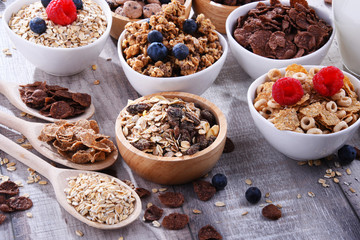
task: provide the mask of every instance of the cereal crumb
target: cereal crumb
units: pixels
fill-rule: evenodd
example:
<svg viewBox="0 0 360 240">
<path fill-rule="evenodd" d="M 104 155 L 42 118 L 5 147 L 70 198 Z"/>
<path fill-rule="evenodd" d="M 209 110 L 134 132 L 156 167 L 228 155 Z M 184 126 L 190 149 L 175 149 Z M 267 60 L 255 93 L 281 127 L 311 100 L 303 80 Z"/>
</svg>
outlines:
<svg viewBox="0 0 360 240">
<path fill-rule="evenodd" d="M 355 193 L 357 191 L 351 187 L 348 189 L 353 193 Z"/>
<path fill-rule="evenodd" d="M 197 209 L 194 209 L 192 212 L 195 214 L 201 214 L 203 212 Z"/>
<path fill-rule="evenodd" d="M 21 117 L 25 117 L 27 114 L 25 112 L 21 112 L 20 115 Z"/>
<path fill-rule="evenodd" d="M 100 81 L 98 80 L 96 80 L 92 83 L 95 85 L 99 85 L 100 83 Z"/>
<path fill-rule="evenodd" d="M 339 183 L 339 179 L 337 178 L 333 178 L 333 180 L 335 183 Z"/>
<path fill-rule="evenodd" d="M 40 181 L 37 183 L 41 185 L 46 185 L 48 182 L 44 180 Z"/>
<path fill-rule="evenodd" d="M 161 226 L 159 222 L 155 220 L 155 221 L 152 222 L 152 225 L 155 227 L 159 228 Z"/>
<path fill-rule="evenodd" d="M 246 179 L 245 182 L 247 185 L 252 185 L 252 181 L 250 179 Z"/>
<path fill-rule="evenodd" d="M 308 196 L 313 198 L 314 196 L 315 198 L 315 194 L 312 192 L 308 192 Z"/>
<path fill-rule="evenodd" d="M 215 206 L 220 207 L 224 207 L 226 204 L 223 202 L 217 201 L 219 202 L 215 202 Z"/>
<path fill-rule="evenodd" d="M 351 175 L 352 172 L 351 172 L 350 168 L 347 168 L 346 171 L 347 174 L 350 175 Z"/>
<path fill-rule="evenodd" d="M 20 145 L 22 146 L 22 147 L 26 149 L 33 149 L 33 146 L 29 143 L 24 143 Z"/>
<path fill-rule="evenodd" d="M 33 216 L 34 215 L 30 212 L 27 212 L 26 215 L 28 218 L 32 218 Z"/>
<path fill-rule="evenodd" d="M 93 71 L 97 70 L 97 65 L 92 65 L 91 67 Z"/>
<path fill-rule="evenodd" d="M 16 169 L 16 167 L 14 166 L 10 167 L 8 167 L 7 170 L 10 171 L 15 171 Z"/>
<path fill-rule="evenodd" d="M 272 201 L 268 199 L 266 199 L 265 202 L 268 203 L 272 203 Z"/>
<path fill-rule="evenodd" d="M 282 205 L 281 204 L 277 204 L 276 207 L 279 207 L 277 208 L 282 209 Z"/>
<path fill-rule="evenodd" d="M 153 205 L 150 201 L 146 206 L 148 208 L 152 206 Z"/>
<path fill-rule="evenodd" d="M 265 198 L 269 198 L 270 194 L 268 191 L 265 195 Z"/>
<path fill-rule="evenodd" d="M 240 215 L 244 216 L 248 214 L 250 212 L 246 211 L 244 212 Z"/>
<path fill-rule="evenodd" d="M 307 161 L 298 161 L 297 164 L 301 166 L 304 165 L 308 164 L 307 163 Z"/>
<path fill-rule="evenodd" d="M 162 192 L 167 191 L 167 188 L 161 188 L 157 191 Z"/>
<path fill-rule="evenodd" d="M 107 58 L 106 61 L 112 61 L 112 58 Z"/>
<path fill-rule="evenodd" d="M 158 191 L 158 189 L 154 188 L 152 190 L 153 193 L 157 193 Z"/>
<path fill-rule="evenodd" d="M 75 231 L 75 232 L 77 236 L 78 236 L 82 237 L 84 234 L 82 231 L 78 230 Z"/>
</svg>

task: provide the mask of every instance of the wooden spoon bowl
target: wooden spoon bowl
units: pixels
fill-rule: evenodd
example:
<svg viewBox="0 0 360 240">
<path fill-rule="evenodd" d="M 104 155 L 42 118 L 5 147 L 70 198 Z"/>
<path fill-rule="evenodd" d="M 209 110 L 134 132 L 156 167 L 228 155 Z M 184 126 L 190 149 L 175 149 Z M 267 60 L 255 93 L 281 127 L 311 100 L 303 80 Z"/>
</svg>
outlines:
<svg viewBox="0 0 360 240">
<path fill-rule="evenodd" d="M 146 153 L 143 152 L 131 145 L 124 135 L 120 123 L 120 117 L 122 112 L 125 111 L 126 107 L 120 112 L 115 125 L 116 139 L 120 153 L 125 161 L 133 171 L 142 177 L 155 183 L 171 185 L 172 184 L 181 184 L 186 183 L 201 177 L 210 171 L 219 159 L 223 151 L 226 139 L 227 125 L 225 117 L 219 108 L 209 101 L 199 96 L 193 94 L 181 92 L 163 92 L 145 96 L 135 100 L 134 103 L 141 102 L 144 98 L 148 99 L 154 96 L 161 95 L 168 98 L 180 98 L 188 102 L 193 102 L 199 104 L 202 109 L 210 110 L 214 115 L 219 126 L 220 130 L 216 140 L 208 147 L 192 155 L 185 155 L 181 157 L 161 157 Z"/>
</svg>

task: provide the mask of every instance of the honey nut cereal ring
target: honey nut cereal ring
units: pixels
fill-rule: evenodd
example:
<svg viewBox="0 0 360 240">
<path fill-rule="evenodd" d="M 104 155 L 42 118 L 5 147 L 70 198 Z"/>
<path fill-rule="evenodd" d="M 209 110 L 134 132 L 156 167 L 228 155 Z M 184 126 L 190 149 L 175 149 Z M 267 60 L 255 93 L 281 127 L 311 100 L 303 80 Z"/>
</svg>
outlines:
<svg viewBox="0 0 360 240">
<path fill-rule="evenodd" d="M 307 130 L 314 128 L 315 128 L 315 121 L 313 117 L 310 117 L 306 116 L 302 118 L 300 124 L 302 129 Z"/>
<path fill-rule="evenodd" d="M 311 128 L 305 133 L 310 134 L 323 134 L 322 130 L 318 128 Z"/>
<path fill-rule="evenodd" d="M 292 77 L 295 73 L 296 72 L 290 71 L 286 71 L 285 73 L 285 77 Z"/>
<path fill-rule="evenodd" d="M 314 67 L 309 70 L 309 75 L 312 77 L 317 74 L 320 70 L 319 68 Z"/>
<path fill-rule="evenodd" d="M 281 107 L 280 104 L 279 104 L 273 99 L 272 99 L 267 102 L 267 106 L 274 109 L 276 108 L 280 108 Z"/>
<path fill-rule="evenodd" d="M 349 97 L 344 97 L 336 101 L 336 102 L 339 106 L 346 107 L 350 106 L 352 103 L 352 99 Z"/>
<path fill-rule="evenodd" d="M 338 118 L 341 119 L 346 116 L 346 111 L 345 110 L 342 110 L 338 111 L 335 113 Z"/>
<path fill-rule="evenodd" d="M 260 99 L 254 103 L 254 106 L 257 111 L 260 111 L 264 106 L 265 104 L 266 106 L 267 101 L 264 99 Z"/>
<path fill-rule="evenodd" d="M 291 76 L 296 79 L 297 79 L 302 82 L 303 81 L 305 81 L 307 77 L 307 76 L 306 74 L 301 72 L 296 72 L 298 73 L 295 73 Z"/>
<path fill-rule="evenodd" d="M 273 109 L 269 107 L 264 107 L 260 113 L 262 116 L 266 118 L 266 119 L 270 117 L 270 116 L 273 112 Z"/>
<path fill-rule="evenodd" d="M 327 134 L 332 133 L 330 131 L 326 129 L 326 130 L 323 131 L 323 134 Z"/>
<path fill-rule="evenodd" d="M 298 127 L 293 131 L 300 133 L 304 133 L 303 129 L 299 127 Z"/>
<path fill-rule="evenodd" d="M 336 126 L 335 124 L 335 127 L 333 129 L 334 132 L 337 132 L 345 129 L 349 127 L 348 126 L 346 122 L 344 121 L 339 122 Z"/>
<path fill-rule="evenodd" d="M 358 119 L 358 115 L 357 114 L 353 114 L 352 117 L 353 117 L 352 121 L 347 125 L 351 125 L 355 123 Z"/>
<path fill-rule="evenodd" d="M 337 111 L 337 106 L 335 102 L 333 101 L 329 101 L 331 102 L 327 102 L 325 107 L 329 112 L 336 113 Z"/>
<path fill-rule="evenodd" d="M 353 116 L 350 116 L 346 118 L 343 120 L 348 124 L 353 120 Z"/>
<path fill-rule="evenodd" d="M 258 86 L 256 90 L 257 94 L 261 93 L 262 92 L 264 88 L 264 84 L 262 84 Z"/>
<path fill-rule="evenodd" d="M 331 99 L 335 100 L 335 101 L 340 99 L 346 96 L 345 90 L 344 89 L 340 89 L 338 93 L 337 93 L 332 96 L 331 95 Z"/>
<path fill-rule="evenodd" d="M 272 69 L 268 71 L 267 76 L 271 81 L 275 81 L 279 79 L 280 77 L 281 79 L 281 73 L 279 69 Z"/>
</svg>

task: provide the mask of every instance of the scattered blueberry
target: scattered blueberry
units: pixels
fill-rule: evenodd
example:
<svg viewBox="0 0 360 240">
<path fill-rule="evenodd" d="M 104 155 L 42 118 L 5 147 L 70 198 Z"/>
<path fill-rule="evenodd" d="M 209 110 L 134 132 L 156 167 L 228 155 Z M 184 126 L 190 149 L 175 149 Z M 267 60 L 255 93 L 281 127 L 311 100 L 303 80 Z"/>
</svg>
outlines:
<svg viewBox="0 0 360 240">
<path fill-rule="evenodd" d="M 190 34 L 194 33 L 197 29 L 197 24 L 195 20 L 191 19 L 187 19 L 183 24 L 183 31 Z"/>
<path fill-rule="evenodd" d="M 153 31 L 150 31 L 147 37 L 147 38 L 150 43 L 157 42 L 161 42 L 163 41 L 163 37 L 161 33 L 162 32 L 160 32 L 156 30 L 151 30 Z"/>
<path fill-rule="evenodd" d="M 30 20 L 30 29 L 34 32 L 38 34 L 41 34 L 45 32 L 47 28 L 45 20 L 43 20 L 43 19 L 39 17 L 36 17 Z"/>
<path fill-rule="evenodd" d="M 223 174 L 219 173 L 215 175 L 212 178 L 212 184 L 216 189 L 217 190 L 221 190 L 225 188 L 227 184 L 227 177 Z"/>
<path fill-rule="evenodd" d="M 345 165 L 349 164 L 355 159 L 357 154 L 356 150 L 353 146 L 347 145 L 345 145 L 338 150 L 338 155 L 339 161 L 341 165 Z"/>
<path fill-rule="evenodd" d="M 82 0 L 73 0 L 73 1 L 75 5 L 77 10 L 79 10 L 83 9 L 83 4 Z"/>
<path fill-rule="evenodd" d="M 259 202 L 259 201 L 261 198 L 261 191 L 256 187 L 252 187 L 248 188 L 248 189 L 245 194 L 246 199 L 251 203 L 255 204 L 255 203 Z"/>
<path fill-rule="evenodd" d="M 182 43 L 179 43 L 175 45 L 172 50 L 173 54 L 177 59 L 181 60 L 185 59 L 188 55 L 189 54 L 189 50 L 187 46 L 186 45 Z"/>
<path fill-rule="evenodd" d="M 41 0 L 41 2 L 44 7 L 45 9 L 51 1 L 52 0 Z"/>
<path fill-rule="evenodd" d="M 160 0 L 161 4 L 167 4 L 171 2 L 171 0 Z"/>
<path fill-rule="evenodd" d="M 168 51 L 164 44 L 158 42 L 154 42 L 150 44 L 147 49 L 147 52 L 151 59 L 155 62 L 160 61 L 158 60 L 163 60 L 167 55 Z"/>
</svg>

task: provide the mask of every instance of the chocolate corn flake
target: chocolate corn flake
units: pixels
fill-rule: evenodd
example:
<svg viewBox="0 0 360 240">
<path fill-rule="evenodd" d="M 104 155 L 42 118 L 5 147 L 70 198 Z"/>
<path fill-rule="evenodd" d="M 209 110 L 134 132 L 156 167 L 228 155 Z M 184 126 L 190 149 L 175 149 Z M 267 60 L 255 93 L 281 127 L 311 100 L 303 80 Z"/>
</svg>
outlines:
<svg viewBox="0 0 360 240">
<path fill-rule="evenodd" d="M 194 181 L 193 184 L 194 191 L 197 195 L 198 198 L 202 201 L 207 201 L 211 199 L 215 194 L 216 192 L 216 188 L 209 182 L 201 180 L 196 180 L 198 181 Z"/>
<path fill-rule="evenodd" d="M 153 221 L 158 220 L 162 217 L 163 211 L 164 210 L 154 205 L 150 205 L 145 211 L 144 215 L 144 219 L 147 221 Z"/>
<path fill-rule="evenodd" d="M 223 239 L 220 233 L 218 233 L 214 227 L 210 225 L 206 225 L 199 230 L 198 235 L 199 240 L 221 240 Z"/>
<path fill-rule="evenodd" d="M 162 222 L 162 226 L 167 229 L 172 230 L 179 230 L 185 228 L 189 221 L 189 216 L 185 214 L 176 213 L 172 213 L 171 215 L 165 216 Z"/>
<path fill-rule="evenodd" d="M 163 193 L 158 196 L 162 204 L 163 204 L 168 207 L 173 208 L 181 207 L 182 206 L 184 202 L 184 198 L 183 194 L 179 193 L 169 192 L 165 192 L 167 193 Z"/>
</svg>

